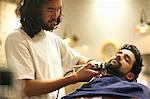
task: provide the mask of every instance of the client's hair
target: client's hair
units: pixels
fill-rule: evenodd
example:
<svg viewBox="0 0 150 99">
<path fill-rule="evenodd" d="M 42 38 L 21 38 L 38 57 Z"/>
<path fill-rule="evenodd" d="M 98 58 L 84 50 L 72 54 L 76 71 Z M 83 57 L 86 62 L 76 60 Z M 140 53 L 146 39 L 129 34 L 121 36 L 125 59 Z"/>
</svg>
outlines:
<svg viewBox="0 0 150 99">
<path fill-rule="evenodd" d="M 140 72 L 141 72 L 142 66 L 143 66 L 142 61 L 142 57 L 139 50 L 138 50 L 136 46 L 130 44 L 127 44 L 123 45 L 120 49 L 120 50 L 124 49 L 131 50 L 129 51 L 133 52 L 134 55 L 136 60 L 135 61 L 132 68 L 131 67 L 131 71 L 135 76 L 135 78 L 131 81 L 135 80 L 136 81 Z"/>
</svg>

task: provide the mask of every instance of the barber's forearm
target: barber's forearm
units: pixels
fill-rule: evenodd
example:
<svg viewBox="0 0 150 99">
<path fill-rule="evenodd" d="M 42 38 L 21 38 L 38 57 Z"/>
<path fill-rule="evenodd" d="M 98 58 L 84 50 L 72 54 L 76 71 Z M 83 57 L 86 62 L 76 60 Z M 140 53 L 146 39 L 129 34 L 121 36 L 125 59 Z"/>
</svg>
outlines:
<svg viewBox="0 0 150 99">
<path fill-rule="evenodd" d="M 72 75 L 58 79 L 54 80 L 24 80 L 25 84 L 24 92 L 25 94 L 26 95 L 30 97 L 31 96 L 36 96 L 46 94 L 54 91 L 67 85 L 76 83 L 77 82 L 76 79 L 75 75 Z"/>
</svg>

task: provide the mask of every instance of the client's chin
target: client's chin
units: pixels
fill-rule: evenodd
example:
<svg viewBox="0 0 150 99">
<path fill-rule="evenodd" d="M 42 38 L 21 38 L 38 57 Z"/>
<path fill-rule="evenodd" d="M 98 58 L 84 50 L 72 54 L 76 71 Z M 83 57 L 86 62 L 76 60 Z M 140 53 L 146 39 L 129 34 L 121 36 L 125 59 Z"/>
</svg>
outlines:
<svg viewBox="0 0 150 99">
<path fill-rule="evenodd" d="M 116 60 L 111 60 L 106 64 L 107 74 L 108 74 L 116 76 L 123 77 L 124 75 L 121 71 L 121 69 L 120 71 L 121 65 L 118 64 Z"/>
</svg>

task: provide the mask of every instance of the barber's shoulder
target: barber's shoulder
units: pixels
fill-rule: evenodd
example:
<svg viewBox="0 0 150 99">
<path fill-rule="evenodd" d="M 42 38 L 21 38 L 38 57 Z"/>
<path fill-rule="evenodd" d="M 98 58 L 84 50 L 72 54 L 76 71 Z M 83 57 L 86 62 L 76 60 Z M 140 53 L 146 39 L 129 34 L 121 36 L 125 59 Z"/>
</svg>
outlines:
<svg viewBox="0 0 150 99">
<path fill-rule="evenodd" d="M 24 41 L 25 40 L 25 36 L 23 32 L 18 29 L 15 30 L 9 34 L 6 38 L 6 42 L 10 42 L 13 43 L 15 41 Z"/>
</svg>

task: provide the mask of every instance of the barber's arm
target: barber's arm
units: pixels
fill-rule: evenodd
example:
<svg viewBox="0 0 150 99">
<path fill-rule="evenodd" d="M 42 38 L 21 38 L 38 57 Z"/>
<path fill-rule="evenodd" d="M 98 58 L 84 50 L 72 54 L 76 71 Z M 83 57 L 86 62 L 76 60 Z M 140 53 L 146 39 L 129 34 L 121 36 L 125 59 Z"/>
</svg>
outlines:
<svg viewBox="0 0 150 99">
<path fill-rule="evenodd" d="M 70 84 L 73 84 L 79 82 L 88 81 L 93 77 L 99 74 L 99 72 L 92 70 L 92 66 L 93 67 L 89 62 L 89 64 L 81 68 L 76 72 L 68 76 L 63 77 L 58 79 L 52 80 L 24 80 L 25 88 L 24 86 L 24 91 L 25 95 L 30 96 L 36 96 L 52 92 L 58 89 L 66 86 Z"/>
<path fill-rule="evenodd" d="M 58 79 L 48 80 L 23 80 L 24 84 L 25 84 L 24 88 L 23 92 L 24 90 L 25 95 L 30 97 L 31 96 L 36 96 L 46 94 L 54 91 L 69 84 L 72 84 L 76 82 L 76 75 L 72 75 Z"/>
</svg>

